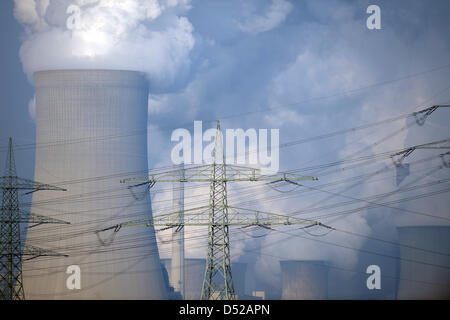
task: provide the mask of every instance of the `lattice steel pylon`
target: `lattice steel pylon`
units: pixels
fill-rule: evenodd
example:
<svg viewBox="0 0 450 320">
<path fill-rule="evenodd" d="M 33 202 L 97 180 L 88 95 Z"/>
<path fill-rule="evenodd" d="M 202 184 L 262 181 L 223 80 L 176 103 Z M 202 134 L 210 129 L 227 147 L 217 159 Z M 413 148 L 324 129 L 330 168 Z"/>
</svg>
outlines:
<svg viewBox="0 0 450 320">
<path fill-rule="evenodd" d="M 211 172 L 209 221 L 211 222 L 208 228 L 208 243 L 206 261 L 206 267 L 202 289 L 201 299 L 235 300 L 235 295 L 231 271 L 230 243 L 229 238 L 229 228 L 228 213 L 226 175 L 226 168 L 223 156 L 223 145 L 219 121 L 217 124 L 215 147 Z"/>
<path fill-rule="evenodd" d="M 18 190 L 32 190 L 29 192 L 34 192 L 40 190 L 66 190 L 64 189 L 20 178 L 17 176 L 12 145 L 12 139 L 10 138 L 6 162 L 5 173 L 3 177 L 0 177 L 0 186 L 2 190 L 2 200 L 0 218 L 0 300 L 25 300 L 23 285 L 22 272 L 22 257 L 26 255 L 32 257 L 29 259 L 44 255 L 49 256 L 62 255 L 51 251 L 29 246 L 23 246 L 21 239 L 21 223 L 34 223 L 37 225 L 45 223 L 60 223 L 67 224 L 67 222 L 38 215 L 32 214 L 22 214 L 19 208 L 19 201 Z"/>
<path fill-rule="evenodd" d="M 12 143 L 10 138 L 6 163 L 5 174 L 3 192 L 1 212 L 2 219 L 9 219 L 11 223 L 1 223 L 0 232 L 0 237 L 1 245 L 0 252 L 7 255 L 0 257 L 0 272 L 1 278 L 0 289 L 2 299 L 19 300 L 24 299 L 23 284 L 21 266 L 21 253 L 22 249 L 20 233 L 20 223 L 14 223 L 13 221 L 18 220 L 20 214 L 19 209 L 18 192 L 14 187 L 17 183 L 17 178 L 12 149 Z"/>
<path fill-rule="evenodd" d="M 210 188 L 209 205 L 181 211 L 184 217 L 182 224 L 179 218 L 180 212 L 174 212 L 147 219 L 124 222 L 98 231 L 99 232 L 110 230 L 117 232 L 123 227 L 138 226 L 161 226 L 167 228 L 181 228 L 185 226 L 208 226 L 208 244 L 206 257 L 206 265 L 201 295 L 201 299 L 215 300 L 236 299 L 233 283 L 231 269 L 229 227 L 234 226 L 257 226 L 267 228 L 271 226 L 305 225 L 305 227 L 318 226 L 332 228 L 312 220 L 242 208 L 232 207 L 227 204 L 227 182 L 269 182 L 311 180 L 319 180 L 314 177 L 282 172 L 265 176 L 260 169 L 243 166 L 239 166 L 225 163 L 223 152 L 222 134 L 220 130 L 219 120 L 217 124 L 215 145 L 212 164 L 198 165 L 167 171 L 155 171 L 145 177 L 122 179 L 121 183 L 138 183 L 128 188 L 138 187 L 145 185 L 154 186 L 156 182 L 210 182 Z"/>
</svg>

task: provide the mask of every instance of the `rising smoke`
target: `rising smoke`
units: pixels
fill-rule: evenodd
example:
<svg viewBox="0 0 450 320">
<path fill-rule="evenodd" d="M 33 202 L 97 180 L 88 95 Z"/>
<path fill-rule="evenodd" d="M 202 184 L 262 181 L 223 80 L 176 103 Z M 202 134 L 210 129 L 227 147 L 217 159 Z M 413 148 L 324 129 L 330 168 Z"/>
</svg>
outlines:
<svg viewBox="0 0 450 320">
<path fill-rule="evenodd" d="M 190 69 L 189 54 L 195 43 L 192 25 L 184 15 L 190 9 L 189 0 L 120 0 L 15 0 L 14 16 L 26 28 L 20 55 L 24 70 L 31 82 L 33 73 L 40 70 L 65 69 L 106 69 L 133 70 L 145 72 L 150 81 L 152 92 L 168 92 L 185 81 Z"/>
</svg>

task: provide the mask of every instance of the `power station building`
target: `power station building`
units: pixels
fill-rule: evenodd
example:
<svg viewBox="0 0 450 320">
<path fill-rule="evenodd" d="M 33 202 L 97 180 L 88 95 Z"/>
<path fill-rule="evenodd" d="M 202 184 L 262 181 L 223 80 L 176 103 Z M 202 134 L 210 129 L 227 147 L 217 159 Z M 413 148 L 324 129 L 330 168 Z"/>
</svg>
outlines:
<svg viewBox="0 0 450 320">
<path fill-rule="evenodd" d="M 153 228 L 125 228 L 116 234 L 113 230 L 96 232 L 110 226 L 124 221 L 151 217 L 151 210 L 149 192 L 146 186 L 132 188 L 120 183 L 120 179 L 146 173 L 148 169 L 147 144 L 148 83 L 140 72 L 104 70 L 58 70 L 36 72 L 34 78 L 36 97 L 36 149 L 35 180 L 67 188 L 68 192 L 48 193 L 34 193 L 32 200 L 32 212 L 49 216 L 70 222 L 70 225 L 46 225 L 39 228 L 30 228 L 27 235 L 27 244 L 50 249 L 69 256 L 43 257 L 24 262 L 23 267 L 25 295 L 27 299 L 163 299 L 167 297 L 167 285 L 164 280 Z M 69 266 L 79 267 L 79 273 L 71 273 Z M 80 288 L 74 287 L 74 277 L 79 277 Z"/>
</svg>

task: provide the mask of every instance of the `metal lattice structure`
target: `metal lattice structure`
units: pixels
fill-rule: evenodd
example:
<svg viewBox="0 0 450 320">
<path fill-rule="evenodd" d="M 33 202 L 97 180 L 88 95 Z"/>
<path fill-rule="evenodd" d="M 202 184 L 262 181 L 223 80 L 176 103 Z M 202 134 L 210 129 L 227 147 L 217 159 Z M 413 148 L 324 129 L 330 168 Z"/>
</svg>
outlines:
<svg viewBox="0 0 450 320">
<path fill-rule="evenodd" d="M 227 206 L 227 182 L 239 182 L 260 181 L 267 182 L 311 180 L 319 180 L 314 177 L 282 172 L 271 175 L 261 174 L 261 170 L 249 167 L 226 164 L 223 155 L 222 135 L 218 121 L 217 126 L 213 163 L 205 165 L 186 167 L 182 169 L 161 172 L 155 171 L 146 176 L 121 180 L 122 183 L 138 183 L 129 187 L 132 188 L 148 184 L 151 188 L 157 182 L 210 182 L 210 188 L 209 205 L 186 210 L 183 210 L 183 221 L 180 225 L 180 212 L 174 212 L 147 219 L 129 221 L 101 230 L 104 231 L 114 229 L 117 233 L 122 227 L 137 226 L 159 226 L 169 228 L 181 228 L 185 226 L 208 226 L 208 244 L 206 258 L 206 265 L 201 296 L 202 300 L 235 300 L 235 296 L 231 268 L 229 229 L 232 226 L 258 226 L 267 228 L 276 225 L 302 225 L 306 227 L 317 226 L 331 228 L 316 221 L 254 210 Z"/>
<path fill-rule="evenodd" d="M 390 156 L 394 163 L 395 164 L 401 164 L 403 160 L 416 150 L 424 149 L 428 149 L 441 150 L 450 149 L 450 139 L 445 139 L 443 140 L 437 141 L 410 147 L 393 154 Z M 442 157 L 450 152 L 445 153 L 440 156 Z"/>
<path fill-rule="evenodd" d="M 209 214 L 210 212 L 210 205 L 185 210 L 172 212 L 168 214 L 161 214 L 150 219 L 143 219 L 124 222 L 98 231 L 96 232 L 103 232 L 109 230 L 113 230 L 117 232 L 124 227 L 132 227 L 143 226 L 148 227 L 152 226 L 157 227 L 161 227 L 165 229 L 170 228 L 181 228 L 185 226 L 201 226 L 208 227 L 211 225 L 215 226 L 221 223 L 216 218 L 215 223 L 211 223 Z M 226 205 L 227 217 L 227 225 L 230 227 L 238 226 L 245 227 L 255 226 L 256 227 L 269 228 L 275 226 L 281 226 L 302 225 L 306 228 L 315 226 L 331 228 L 318 221 L 262 211 Z M 183 222 L 179 223 L 179 215 L 184 212 Z"/>
<path fill-rule="evenodd" d="M 211 170 L 210 201 L 209 219 L 210 223 L 208 227 L 208 243 L 206 259 L 206 265 L 202 290 L 201 299 L 234 300 L 235 296 L 231 270 L 231 261 L 229 235 L 228 206 L 227 202 L 226 169 L 223 157 L 219 158 L 218 150 L 222 151 L 222 138 L 220 132 L 220 126 L 218 121 L 217 126 L 215 145 L 214 158 Z"/>
<path fill-rule="evenodd" d="M 23 246 L 21 239 L 21 223 L 33 223 L 34 226 L 46 223 L 58 223 L 67 224 L 67 222 L 34 214 L 28 214 L 20 211 L 18 190 L 30 190 L 29 193 L 41 190 L 64 190 L 64 189 L 20 178 L 17 176 L 12 145 L 12 140 L 10 137 L 6 163 L 5 174 L 0 179 L 0 185 L 2 192 L 2 201 L 0 219 L 0 300 L 24 300 L 25 298 L 23 287 L 22 270 L 22 262 L 24 256 L 28 256 L 27 260 L 42 256 L 60 256 L 61 254 L 52 251 L 30 246 Z"/>
<path fill-rule="evenodd" d="M 22 247 L 20 233 L 20 223 L 14 222 L 20 219 L 18 193 L 14 186 L 17 185 L 17 178 L 12 149 L 12 142 L 10 138 L 9 143 L 9 148 L 6 161 L 5 176 L 2 180 L 2 187 L 3 195 L 2 199 L 0 233 L 1 245 L 0 250 L 1 254 L 0 261 L 0 291 L 2 299 L 17 300 L 24 300 L 23 281 L 21 267 L 21 257 Z"/>
</svg>

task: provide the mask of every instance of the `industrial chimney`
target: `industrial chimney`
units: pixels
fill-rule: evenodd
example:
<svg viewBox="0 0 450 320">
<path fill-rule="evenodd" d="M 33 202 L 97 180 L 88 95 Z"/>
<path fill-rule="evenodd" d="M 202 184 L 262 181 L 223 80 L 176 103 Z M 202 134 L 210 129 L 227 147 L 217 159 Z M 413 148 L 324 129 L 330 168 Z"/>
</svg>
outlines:
<svg viewBox="0 0 450 320">
<path fill-rule="evenodd" d="M 119 182 L 121 178 L 138 175 L 145 175 L 148 169 L 147 156 L 147 111 L 148 87 L 146 79 L 141 73 L 130 71 L 96 70 L 59 70 L 37 72 L 34 76 L 36 95 L 36 150 L 35 179 L 63 187 L 69 190 L 65 194 L 35 193 L 32 200 L 32 211 L 38 214 L 42 213 L 72 223 L 64 226 L 52 225 L 28 230 L 27 244 L 45 247 L 69 255 L 68 257 L 43 257 L 25 262 L 23 267 L 25 295 L 27 299 L 163 299 L 167 297 L 167 289 L 164 281 L 153 228 L 126 228 L 117 234 L 113 230 L 95 233 L 108 226 L 128 220 L 152 217 L 149 192 L 146 186 L 130 188 Z M 76 286 L 78 275 L 80 287 Z"/>
<path fill-rule="evenodd" d="M 328 291 L 328 268 L 324 261 L 308 260 L 288 260 L 284 261 L 280 261 L 282 280 L 282 300 L 312 300 L 327 299 Z"/>
<path fill-rule="evenodd" d="M 399 237 L 400 249 L 400 269 L 397 296 L 398 299 L 450 299 L 450 259 L 449 255 L 450 251 L 450 227 L 446 226 L 413 226 L 409 227 L 397 227 Z"/>
</svg>

